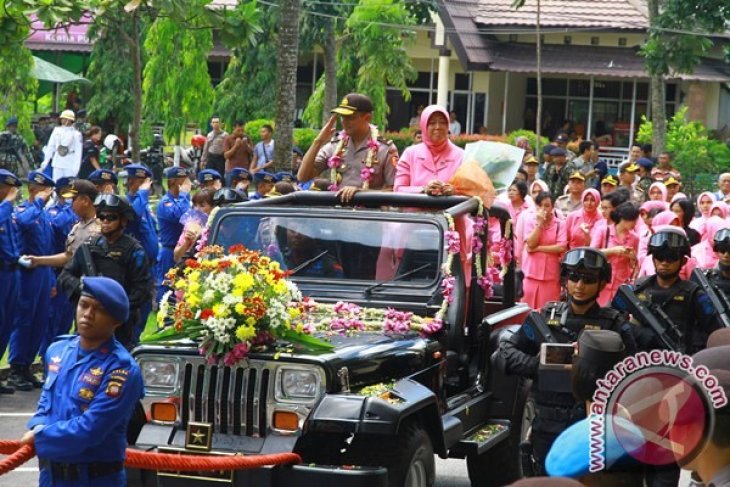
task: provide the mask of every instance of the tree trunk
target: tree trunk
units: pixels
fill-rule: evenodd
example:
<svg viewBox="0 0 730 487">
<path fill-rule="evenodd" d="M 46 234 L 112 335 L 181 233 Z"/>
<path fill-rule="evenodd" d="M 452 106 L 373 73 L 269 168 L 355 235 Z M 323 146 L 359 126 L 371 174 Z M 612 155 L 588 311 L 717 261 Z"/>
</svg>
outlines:
<svg viewBox="0 0 730 487">
<path fill-rule="evenodd" d="M 324 58 L 325 90 L 323 117 L 323 126 L 331 115 L 330 111 L 338 105 L 337 82 L 336 40 L 334 21 L 333 19 L 325 19 Z"/>
<path fill-rule="evenodd" d="M 541 56 L 541 40 L 540 17 L 540 0 L 537 0 L 536 40 L 536 71 L 537 93 L 536 131 L 535 157 L 539 159 L 541 154 L 542 107 L 543 103 L 542 92 Z"/>
<path fill-rule="evenodd" d="M 651 73 L 650 84 L 651 91 L 652 137 L 652 149 L 654 154 L 657 154 L 664 150 L 666 130 L 665 87 L 665 82 L 662 73 Z M 649 0 L 648 4 L 649 22 L 651 27 L 655 27 L 659 14 L 659 0 Z"/>
<path fill-rule="evenodd" d="M 280 18 L 279 22 L 277 55 L 278 75 L 276 106 L 276 115 L 274 163 L 274 167 L 277 171 L 284 170 L 292 170 L 291 166 L 293 142 L 293 119 L 296 107 L 296 80 L 298 57 L 299 0 L 280 0 Z"/>
<path fill-rule="evenodd" d="M 142 68 L 139 23 L 139 19 L 136 11 L 132 16 L 132 35 L 130 41 L 130 54 L 132 58 L 133 78 L 132 92 L 133 108 L 133 115 L 131 125 L 129 132 L 129 143 L 132 153 L 132 161 L 137 163 L 140 159 L 140 130 L 142 114 L 142 99 L 143 95 L 142 88 Z"/>
</svg>

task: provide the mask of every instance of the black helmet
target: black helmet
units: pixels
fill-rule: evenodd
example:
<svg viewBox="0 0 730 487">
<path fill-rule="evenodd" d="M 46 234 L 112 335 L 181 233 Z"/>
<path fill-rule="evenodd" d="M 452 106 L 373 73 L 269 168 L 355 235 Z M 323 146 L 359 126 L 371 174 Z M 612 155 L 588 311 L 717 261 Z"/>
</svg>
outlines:
<svg viewBox="0 0 730 487">
<path fill-rule="evenodd" d="M 98 195 L 94 201 L 94 206 L 98 214 L 100 211 L 110 211 L 122 214 L 124 216 L 130 221 L 132 221 L 136 218 L 136 214 L 134 210 L 127 201 L 127 200 L 115 194 L 103 193 Z"/>
<path fill-rule="evenodd" d="M 717 231 L 714 237 L 713 242 L 713 248 L 716 252 L 721 251 L 726 251 L 730 250 L 730 228 L 724 228 Z"/>
<path fill-rule="evenodd" d="M 605 255 L 599 251 L 589 247 L 579 247 L 569 250 L 563 257 L 561 263 L 561 278 L 565 279 L 570 272 L 581 269 L 595 271 L 599 271 L 599 279 L 606 282 L 610 282 L 612 277 L 612 268 Z"/>
<path fill-rule="evenodd" d="M 648 248 L 648 255 L 665 255 L 665 253 L 670 252 L 678 256 L 679 258 L 690 255 L 690 243 L 685 233 L 680 228 L 669 228 L 660 230 L 650 237 Z"/>
<path fill-rule="evenodd" d="M 223 188 L 216 191 L 213 197 L 213 201 L 216 206 L 222 206 L 237 203 L 248 201 L 248 198 L 246 194 L 240 191 L 234 189 L 228 188 Z"/>
</svg>

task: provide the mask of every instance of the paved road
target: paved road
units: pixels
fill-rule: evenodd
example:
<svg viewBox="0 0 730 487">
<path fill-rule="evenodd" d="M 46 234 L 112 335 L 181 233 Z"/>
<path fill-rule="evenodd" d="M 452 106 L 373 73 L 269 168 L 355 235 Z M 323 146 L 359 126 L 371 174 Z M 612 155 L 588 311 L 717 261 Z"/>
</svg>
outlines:
<svg viewBox="0 0 730 487">
<path fill-rule="evenodd" d="M 39 394 L 37 390 L 32 392 L 17 392 L 13 395 L 0 395 L 0 439 L 18 439 L 26 431 L 25 424 L 35 408 Z M 465 462 L 460 460 L 442 460 L 437 458 L 437 487 L 470 487 Z M 16 471 L 0 477 L 0 487 L 16 487 L 21 486 L 30 487 L 38 484 L 38 472 L 37 459 L 35 458 Z"/>
</svg>

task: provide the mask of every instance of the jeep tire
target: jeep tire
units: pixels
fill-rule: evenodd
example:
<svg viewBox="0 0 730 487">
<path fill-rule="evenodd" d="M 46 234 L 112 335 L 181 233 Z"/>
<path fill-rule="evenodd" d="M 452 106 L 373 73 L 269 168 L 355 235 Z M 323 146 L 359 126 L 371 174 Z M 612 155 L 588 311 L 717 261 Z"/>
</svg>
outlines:
<svg viewBox="0 0 730 487">
<path fill-rule="evenodd" d="M 427 433 L 417 421 L 406 421 L 401 426 L 397 436 L 391 437 L 376 435 L 363 435 L 355 436 L 346 455 L 347 463 L 365 466 L 378 466 L 385 467 L 388 471 L 388 487 L 433 487 L 435 480 L 435 464 L 433 448 L 430 438 Z"/>
<path fill-rule="evenodd" d="M 525 440 L 524 436 L 526 429 L 530 427 L 531 416 L 534 411 L 534 406 L 530 399 L 530 380 L 520 379 L 515 398 L 515 405 L 513 415 L 510 419 L 511 425 L 510 436 L 501 443 L 480 455 L 476 455 L 467 457 L 467 464 L 469 477 L 472 487 L 494 487 L 508 485 L 523 477 L 522 464 L 520 454 L 520 443 Z"/>
</svg>

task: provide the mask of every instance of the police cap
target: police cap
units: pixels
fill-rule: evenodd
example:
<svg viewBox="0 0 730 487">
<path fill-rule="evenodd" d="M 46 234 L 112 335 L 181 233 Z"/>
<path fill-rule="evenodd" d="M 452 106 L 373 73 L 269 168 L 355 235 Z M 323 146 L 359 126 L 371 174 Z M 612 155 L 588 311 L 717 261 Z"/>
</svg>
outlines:
<svg viewBox="0 0 730 487">
<path fill-rule="evenodd" d="M 578 342 L 578 357 L 582 361 L 600 364 L 603 369 L 606 366 L 610 367 L 614 365 L 624 358 L 625 352 L 625 346 L 621 337 L 617 332 L 610 330 L 596 330 L 586 329 L 580 335 Z"/>
<path fill-rule="evenodd" d="M 606 175 L 601 182 L 602 185 L 606 184 L 607 185 L 617 186 L 618 182 L 615 177 L 611 175 Z"/>
<path fill-rule="evenodd" d="M 150 169 L 146 166 L 142 164 L 131 164 L 124 167 L 127 174 L 128 178 L 151 178 L 153 175 Z"/>
<path fill-rule="evenodd" d="M 90 198 L 92 202 L 95 200 L 99 193 L 96 187 L 92 182 L 82 179 L 73 181 L 70 186 L 66 191 L 62 192 L 62 197 L 67 198 L 73 198 L 77 196 L 82 195 L 86 196 Z"/>
<path fill-rule="evenodd" d="M 129 317 L 129 299 L 123 287 L 116 280 L 106 277 L 83 277 L 82 282 L 81 295 L 91 297 L 99 301 L 109 315 L 121 323 L 126 322 Z"/>
<path fill-rule="evenodd" d="M 666 227 L 661 229 L 651 236 L 648 246 L 648 254 L 658 257 L 671 257 L 680 260 L 682 256 L 689 256 L 690 252 L 690 244 L 686 234 L 682 229 L 670 227 Z"/>
<path fill-rule="evenodd" d="M 204 169 L 198 173 L 197 179 L 200 184 L 205 184 L 217 180 L 222 180 L 221 174 L 217 170 L 211 169 Z"/>
<path fill-rule="evenodd" d="M 59 178 L 56 182 L 56 187 L 58 190 L 62 190 L 70 186 L 76 178 L 74 177 L 61 177 L 63 178 Z"/>
<path fill-rule="evenodd" d="M 91 181 L 96 184 L 112 183 L 116 186 L 118 182 L 118 179 L 116 175 L 112 170 L 106 169 L 97 169 L 90 174 L 88 178 Z"/>
<path fill-rule="evenodd" d="M 165 169 L 164 174 L 165 178 L 168 179 L 180 178 L 187 177 L 188 173 L 187 169 L 178 166 L 176 167 L 170 167 Z"/>
<path fill-rule="evenodd" d="M 567 156 L 567 151 L 564 149 L 559 147 L 555 147 L 557 148 L 553 148 L 550 152 L 551 157 L 563 157 Z"/>
<path fill-rule="evenodd" d="M 28 184 L 33 184 L 41 186 L 50 187 L 55 187 L 56 185 L 52 178 L 40 171 L 31 171 L 28 175 Z"/>
<path fill-rule="evenodd" d="M 114 194 L 103 193 L 98 195 L 94 200 L 94 204 L 97 213 L 104 211 L 109 211 L 122 214 L 122 215 L 127 217 L 131 221 L 136 219 L 136 214 L 126 199 Z"/>
<path fill-rule="evenodd" d="M 568 251 L 563 257 L 561 263 L 561 277 L 565 278 L 572 271 L 580 270 L 597 271 L 600 279 L 606 282 L 610 282 L 612 277 L 612 268 L 605 255 L 601 252 L 590 247 L 578 247 Z"/>
<path fill-rule="evenodd" d="M 276 178 L 274 174 L 266 171 L 259 171 L 255 173 L 255 174 L 253 179 L 255 183 L 267 182 L 272 183 L 276 182 Z"/>
<path fill-rule="evenodd" d="M 235 168 L 231 170 L 229 174 L 233 180 L 244 180 L 251 181 L 252 179 L 251 173 L 247 169 L 238 167 L 240 168 Z"/>
<path fill-rule="evenodd" d="M 650 158 L 641 157 L 643 158 L 639 158 L 636 162 L 637 165 L 645 169 L 645 170 L 649 170 L 653 168 L 653 163 Z"/>
<path fill-rule="evenodd" d="M 16 175 L 9 171 L 5 169 L 0 168 L 0 184 L 3 184 L 16 187 L 22 187 L 22 182 Z"/>
<path fill-rule="evenodd" d="M 276 182 L 284 181 L 289 182 L 294 182 L 297 180 L 291 172 L 283 171 L 279 171 L 281 172 L 277 172 L 274 176 Z"/>
<path fill-rule="evenodd" d="M 373 111 L 373 105 L 371 100 L 367 95 L 356 93 L 350 93 L 343 98 L 338 107 L 333 109 L 331 113 L 335 113 L 346 116 L 351 115 L 357 112 L 362 113 L 369 113 Z"/>
<path fill-rule="evenodd" d="M 294 146 L 292 150 L 292 153 L 303 157 L 304 154 L 302 150 L 298 147 Z"/>
</svg>

